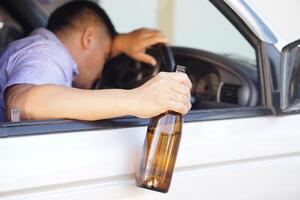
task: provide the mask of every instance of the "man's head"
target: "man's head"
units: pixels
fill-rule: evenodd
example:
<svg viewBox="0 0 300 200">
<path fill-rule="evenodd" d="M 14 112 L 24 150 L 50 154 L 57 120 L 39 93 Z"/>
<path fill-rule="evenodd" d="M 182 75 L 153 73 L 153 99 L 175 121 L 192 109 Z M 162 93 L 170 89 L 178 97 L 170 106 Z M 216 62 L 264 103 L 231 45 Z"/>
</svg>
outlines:
<svg viewBox="0 0 300 200">
<path fill-rule="evenodd" d="M 104 63 L 109 56 L 112 38 L 117 34 L 109 18 L 103 9 L 96 4 L 88 1 L 72 1 L 60 7 L 51 14 L 47 27 L 51 31 L 56 34 L 70 52 L 78 65 L 79 69 L 79 76 L 75 79 L 74 83 L 77 87 L 84 88 L 89 88 L 102 71 Z"/>
</svg>

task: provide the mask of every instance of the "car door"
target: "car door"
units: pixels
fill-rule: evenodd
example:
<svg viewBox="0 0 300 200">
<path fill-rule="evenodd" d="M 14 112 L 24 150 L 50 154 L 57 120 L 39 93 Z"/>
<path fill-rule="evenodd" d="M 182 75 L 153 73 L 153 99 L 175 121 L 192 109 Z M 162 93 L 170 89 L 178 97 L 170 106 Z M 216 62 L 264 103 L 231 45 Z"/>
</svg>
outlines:
<svg viewBox="0 0 300 200">
<path fill-rule="evenodd" d="M 137 157 L 142 148 L 148 120 L 126 117 L 95 122 L 84 122 L 68 120 L 60 120 L 8 123 L 0 123 L 0 199 L 6 200 L 13 199 L 100 199 L 180 199 L 184 198 L 199 199 L 299 199 L 299 174 L 300 161 L 299 153 L 300 147 L 299 142 L 300 136 L 297 130 L 297 123 L 300 119 L 300 115 L 282 111 L 292 105 L 288 99 L 286 104 L 281 103 L 285 97 L 282 80 L 286 80 L 286 73 L 278 73 L 289 65 L 280 65 L 281 53 L 276 47 L 276 37 L 264 22 L 265 27 L 254 29 L 252 25 L 263 22 L 259 17 L 249 21 L 239 13 L 245 12 L 251 17 L 257 13 L 250 9 L 249 4 L 231 4 L 226 1 L 211 1 L 210 6 L 214 5 L 222 13 L 222 17 L 232 24 L 243 38 L 253 47 L 257 69 L 260 100 L 256 106 L 249 107 L 233 107 L 218 109 L 192 110 L 185 117 L 182 139 L 172 184 L 170 190 L 166 195 L 138 188 L 134 184 L 134 175 L 138 161 Z M 283 54 L 282 60 L 289 61 L 290 57 Z M 288 52 L 295 52 L 291 49 L 286 48 Z M 202 1 L 203 5 L 210 2 Z M 285 86 L 290 83 L 284 82 Z"/>
</svg>

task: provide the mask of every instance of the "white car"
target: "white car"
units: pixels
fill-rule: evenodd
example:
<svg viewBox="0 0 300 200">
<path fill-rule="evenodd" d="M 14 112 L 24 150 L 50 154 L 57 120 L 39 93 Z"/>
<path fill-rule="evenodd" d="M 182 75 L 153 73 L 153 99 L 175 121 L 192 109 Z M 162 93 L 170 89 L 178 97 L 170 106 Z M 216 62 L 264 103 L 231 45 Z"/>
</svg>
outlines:
<svg viewBox="0 0 300 200">
<path fill-rule="evenodd" d="M 131 88 L 140 84 L 161 70 L 167 70 L 176 63 L 187 67 L 187 73 L 192 81 L 193 108 L 184 118 L 182 137 L 174 174 L 169 192 L 165 194 L 139 188 L 135 185 L 134 176 L 138 163 L 138 155 L 141 151 L 145 137 L 148 120 L 128 116 L 116 119 L 87 122 L 60 119 L 56 120 L 11 122 L 0 123 L 0 200 L 77 200 L 122 199 L 193 199 L 218 200 L 222 199 L 239 200 L 300 200 L 300 133 L 298 125 L 300 121 L 300 50 L 299 41 L 293 42 L 288 38 L 282 37 L 262 16 L 250 1 L 243 0 L 153 1 L 123 1 L 101 0 L 100 4 L 106 9 L 119 30 L 124 31 L 140 26 L 151 26 L 162 29 L 172 41 L 172 47 L 156 46 L 148 50 L 159 60 L 158 66 L 152 68 L 145 64 L 136 62 L 122 55 L 110 61 L 107 65 L 102 79 L 95 83 L 94 88 Z M 2 0 L 0 4 L 0 47 L 2 48 L 9 42 L 25 35 L 36 27 L 45 25 L 49 12 L 65 1 L 35 0 Z"/>
</svg>

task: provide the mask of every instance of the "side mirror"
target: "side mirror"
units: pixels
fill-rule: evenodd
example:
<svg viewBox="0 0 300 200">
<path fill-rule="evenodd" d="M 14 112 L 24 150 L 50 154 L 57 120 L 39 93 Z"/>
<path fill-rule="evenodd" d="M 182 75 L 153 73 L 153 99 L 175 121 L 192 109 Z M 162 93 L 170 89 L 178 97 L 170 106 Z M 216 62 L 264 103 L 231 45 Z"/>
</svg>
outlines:
<svg viewBox="0 0 300 200">
<path fill-rule="evenodd" d="M 299 40 L 290 44 L 283 48 L 281 60 L 281 78 L 280 82 L 281 88 L 281 108 L 283 112 L 288 112 L 295 111 L 300 109 L 300 40 Z"/>
</svg>

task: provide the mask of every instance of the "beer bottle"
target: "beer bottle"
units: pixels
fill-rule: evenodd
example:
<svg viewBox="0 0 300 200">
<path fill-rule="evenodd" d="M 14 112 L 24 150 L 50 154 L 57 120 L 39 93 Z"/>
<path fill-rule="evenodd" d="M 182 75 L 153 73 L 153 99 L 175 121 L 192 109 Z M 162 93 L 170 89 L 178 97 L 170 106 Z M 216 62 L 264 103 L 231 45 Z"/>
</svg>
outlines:
<svg viewBox="0 0 300 200">
<path fill-rule="evenodd" d="M 167 193 L 169 189 L 171 182 L 176 159 L 181 137 L 182 121 L 182 115 L 173 111 L 169 111 L 152 118 L 149 123 L 143 149 L 141 161 L 137 171 L 135 179 L 137 186 L 155 191 Z M 181 72 L 185 73 L 185 67 L 183 66 L 177 65 L 176 72 Z"/>
</svg>

